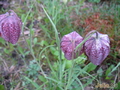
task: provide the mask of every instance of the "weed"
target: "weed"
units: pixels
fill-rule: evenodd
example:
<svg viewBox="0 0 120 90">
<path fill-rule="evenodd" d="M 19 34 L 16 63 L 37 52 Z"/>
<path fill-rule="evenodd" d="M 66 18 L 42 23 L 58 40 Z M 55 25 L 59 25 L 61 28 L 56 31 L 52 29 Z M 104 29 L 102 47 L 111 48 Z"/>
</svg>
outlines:
<svg viewBox="0 0 120 90">
<path fill-rule="evenodd" d="M 13 45 L 5 42 L 1 37 L 0 40 L 0 52 L 1 50 L 0 57 L 3 59 L 0 59 L 0 76 L 2 76 L 0 79 L 0 90 L 1 90 L 5 87 L 6 89 L 17 90 L 23 89 L 24 90 L 83 90 L 87 88 L 93 87 L 94 89 L 98 89 L 97 86 L 103 85 L 109 85 L 114 84 L 114 88 L 119 89 L 119 83 L 120 74 L 119 69 L 120 64 L 119 53 L 119 37 L 120 31 L 119 33 L 120 9 L 119 0 L 108 2 L 98 3 L 101 0 L 92 0 L 93 3 L 85 2 L 85 0 L 30 0 L 24 1 L 26 0 L 20 0 L 20 2 L 16 2 L 11 6 L 21 19 L 23 23 L 22 29 L 21 36 L 17 44 Z M 73 31 L 77 32 L 83 37 L 86 35 L 82 34 L 92 27 L 96 28 L 94 29 L 99 29 L 102 33 L 107 32 L 111 38 L 111 50 L 110 54 L 106 60 L 101 65 L 97 66 L 91 63 L 87 60 L 87 56 L 84 54 L 73 60 L 69 61 L 64 57 L 64 53 L 60 49 L 60 41 L 63 36 Z M 15 65 L 16 67 L 14 73 L 16 77 L 17 74 L 17 79 L 10 77 L 9 79 L 11 82 L 9 87 L 5 86 L 7 82 L 5 84 L 3 75 L 1 72 L 6 70 L 2 68 L 6 66 L 2 62 L 5 61 L 9 67 Z M 12 58 L 13 52 L 16 56 Z M 78 48 L 82 45 L 78 45 L 77 48 Z M 97 3 L 99 4 L 93 4 Z"/>
</svg>

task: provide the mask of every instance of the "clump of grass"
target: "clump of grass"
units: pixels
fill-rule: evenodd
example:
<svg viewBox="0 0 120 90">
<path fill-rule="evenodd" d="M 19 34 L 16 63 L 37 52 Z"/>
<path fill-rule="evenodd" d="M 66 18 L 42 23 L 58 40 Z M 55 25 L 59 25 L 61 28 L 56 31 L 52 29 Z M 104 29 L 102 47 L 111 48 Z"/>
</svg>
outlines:
<svg viewBox="0 0 120 90">
<path fill-rule="evenodd" d="M 103 62 L 107 65 L 96 66 L 91 63 L 89 63 L 87 59 L 82 60 L 85 55 L 83 55 L 79 57 L 75 60 L 69 62 L 65 59 L 63 54 L 60 49 L 60 40 L 62 36 L 74 30 L 78 32 L 84 36 L 83 33 L 86 27 L 85 28 L 81 26 L 81 23 L 84 24 L 84 20 L 89 17 L 94 13 L 98 12 L 98 10 L 99 10 L 101 14 L 101 18 L 104 19 L 104 15 L 109 15 L 113 16 L 114 22 L 113 29 L 114 35 L 118 36 L 119 34 L 119 11 L 120 7 L 114 3 L 109 3 L 109 5 L 105 3 L 101 5 L 93 5 L 90 9 L 86 8 L 83 10 L 80 9 L 80 7 L 84 6 L 84 0 L 73 1 L 69 1 L 65 4 L 57 0 L 50 1 L 48 0 L 43 1 L 35 0 L 27 0 L 27 1 L 23 3 L 26 5 L 25 9 L 29 11 L 25 13 L 22 12 L 21 6 L 19 6 L 18 11 L 19 17 L 20 15 L 23 22 L 23 25 L 21 38 L 17 45 L 9 45 L 9 49 L 6 50 L 5 42 L 4 40 L 0 40 L 2 44 L 1 48 L 5 51 L 1 53 L 1 57 L 6 53 L 8 54 L 14 50 L 16 51 L 18 56 L 24 61 L 24 65 L 20 67 L 20 72 L 18 80 L 12 80 L 12 85 L 11 89 L 16 88 L 22 88 L 27 90 L 31 89 L 42 90 L 79 90 L 77 89 L 82 90 L 89 85 L 90 85 L 95 88 L 96 85 L 104 82 L 109 84 L 109 86 L 112 82 L 114 85 L 118 83 L 119 82 L 118 77 L 119 79 L 119 69 L 120 63 L 115 63 L 117 62 L 112 63 L 108 62 L 109 63 Z M 73 16 L 77 16 L 78 21 L 77 22 L 78 26 L 73 25 L 73 18 L 69 18 L 72 12 L 76 12 L 77 13 Z M 114 53 L 112 54 L 114 58 L 113 60 L 120 59 L 116 57 L 118 57 L 118 53 Z M 35 37 L 37 29 L 40 29 L 36 36 Z M 117 47 L 115 46 L 111 48 L 114 50 Z M 21 83 L 18 85 L 13 82 L 17 82 Z M 73 5 L 72 4 L 77 1 L 77 4 Z M 66 68 L 66 65 L 70 65 L 71 66 Z M 20 44 L 24 42 L 26 44 L 22 45 Z M 7 57 L 11 60 L 12 59 L 13 61 L 13 58 Z M 23 32 L 27 32 L 28 31 L 27 35 Z M 35 22 L 40 22 L 35 24 L 34 25 Z M 116 40 L 120 40 L 117 37 Z M 115 72 L 115 75 L 112 74 Z M 110 82 L 105 82 L 105 81 L 109 81 Z M 107 68 L 103 67 L 106 66 Z M 16 10 L 17 12 L 17 7 Z"/>
</svg>

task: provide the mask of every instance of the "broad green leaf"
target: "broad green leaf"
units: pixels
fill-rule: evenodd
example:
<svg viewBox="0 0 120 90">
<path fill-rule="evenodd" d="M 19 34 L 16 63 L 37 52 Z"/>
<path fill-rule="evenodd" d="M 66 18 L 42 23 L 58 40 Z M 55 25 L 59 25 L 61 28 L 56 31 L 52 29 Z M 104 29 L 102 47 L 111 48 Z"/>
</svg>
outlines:
<svg viewBox="0 0 120 90">
<path fill-rule="evenodd" d="M 46 82 L 47 81 L 45 77 L 41 75 L 38 77 L 42 82 Z"/>
<path fill-rule="evenodd" d="M 0 90 L 5 90 L 4 85 L 0 85 Z"/>
<path fill-rule="evenodd" d="M 37 38 L 34 38 L 33 42 L 35 46 L 36 43 L 37 45 L 37 40 L 38 42 Z"/>
<path fill-rule="evenodd" d="M 97 66 L 92 63 L 89 63 L 88 65 L 83 68 L 83 70 L 84 70 L 89 73 L 89 72 L 94 70 Z"/>
</svg>

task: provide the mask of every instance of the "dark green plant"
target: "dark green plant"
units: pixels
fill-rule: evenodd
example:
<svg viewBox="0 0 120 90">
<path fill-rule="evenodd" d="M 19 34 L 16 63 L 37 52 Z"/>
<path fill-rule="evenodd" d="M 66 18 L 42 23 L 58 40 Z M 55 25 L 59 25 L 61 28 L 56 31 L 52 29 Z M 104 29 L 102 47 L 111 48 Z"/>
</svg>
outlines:
<svg viewBox="0 0 120 90">
<path fill-rule="evenodd" d="M 98 3 L 102 0 L 87 0 L 90 2 L 94 3 Z"/>
<path fill-rule="evenodd" d="M 37 74 L 38 76 L 38 71 L 40 71 L 40 69 L 38 65 L 35 60 L 31 60 L 33 61 L 30 61 L 30 63 L 26 72 L 29 78 L 30 77 L 36 78 Z"/>
</svg>

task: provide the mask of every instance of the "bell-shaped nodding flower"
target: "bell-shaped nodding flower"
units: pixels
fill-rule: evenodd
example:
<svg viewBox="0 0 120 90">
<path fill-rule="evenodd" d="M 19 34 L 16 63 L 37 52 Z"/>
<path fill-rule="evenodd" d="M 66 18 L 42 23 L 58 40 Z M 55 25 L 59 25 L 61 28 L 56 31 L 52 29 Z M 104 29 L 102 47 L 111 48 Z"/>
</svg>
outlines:
<svg viewBox="0 0 120 90">
<path fill-rule="evenodd" d="M 0 15 L 0 29 L 1 37 L 7 41 L 13 44 L 17 43 L 18 40 L 21 32 L 22 23 L 20 19 L 14 11 L 10 10 L 10 11 L 4 14 Z"/>
<path fill-rule="evenodd" d="M 61 40 L 61 49 L 64 53 L 66 59 L 71 60 L 77 58 L 77 56 L 81 55 L 83 52 L 83 48 L 79 48 L 78 50 L 75 50 L 77 45 L 81 43 L 83 40 L 83 38 L 75 31 L 72 32 L 64 36 L 63 37 Z"/>
<path fill-rule="evenodd" d="M 110 42 L 109 38 L 107 34 L 102 34 L 98 32 L 95 32 L 95 33 L 91 35 L 91 36 L 84 44 L 84 50 L 89 59 L 92 63 L 96 65 L 100 65 L 103 61 L 108 55 L 110 51 Z M 90 35 L 90 34 L 94 32 L 95 31 L 93 31 L 89 32 L 86 36 L 86 37 Z"/>
</svg>

